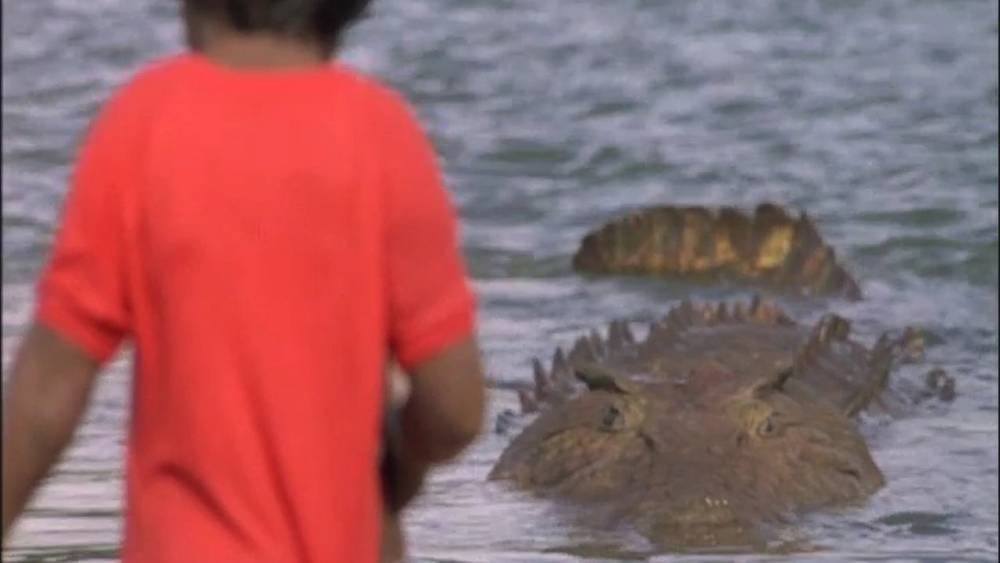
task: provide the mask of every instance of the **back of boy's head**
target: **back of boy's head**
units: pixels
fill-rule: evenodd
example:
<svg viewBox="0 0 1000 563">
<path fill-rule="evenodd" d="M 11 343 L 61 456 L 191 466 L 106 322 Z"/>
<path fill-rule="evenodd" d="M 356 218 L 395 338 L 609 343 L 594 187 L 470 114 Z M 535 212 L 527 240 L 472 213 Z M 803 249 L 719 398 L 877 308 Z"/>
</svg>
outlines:
<svg viewBox="0 0 1000 563">
<path fill-rule="evenodd" d="M 189 18 L 211 18 L 239 32 L 248 33 L 264 32 L 287 37 L 320 41 L 330 51 L 336 47 L 344 30 L 363 15 L 372 0 L 182 0 Z"/>
</svg>

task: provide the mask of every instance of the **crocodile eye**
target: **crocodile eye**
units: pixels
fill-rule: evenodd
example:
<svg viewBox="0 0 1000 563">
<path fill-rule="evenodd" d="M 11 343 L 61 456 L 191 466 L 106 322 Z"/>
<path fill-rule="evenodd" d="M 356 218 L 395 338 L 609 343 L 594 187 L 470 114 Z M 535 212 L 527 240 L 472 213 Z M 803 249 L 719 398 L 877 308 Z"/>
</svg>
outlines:
<svg viewBox="0 0 1000 563">
<path fill-rule="evenodd" d="M 610 405 L 606 410 L 601 422 L 602 429 L 606 431 L 612 431 L 616 429 L 617 423 L 622 412 L 614 405 Z"/>
<path fill-rule="evenodd" d="M 775 426 L 770 416 L 763 421 L 758 425 L 757 430 L 757 434 L 763 437 L 772 435 L 775 429 Z"/>
</svg>

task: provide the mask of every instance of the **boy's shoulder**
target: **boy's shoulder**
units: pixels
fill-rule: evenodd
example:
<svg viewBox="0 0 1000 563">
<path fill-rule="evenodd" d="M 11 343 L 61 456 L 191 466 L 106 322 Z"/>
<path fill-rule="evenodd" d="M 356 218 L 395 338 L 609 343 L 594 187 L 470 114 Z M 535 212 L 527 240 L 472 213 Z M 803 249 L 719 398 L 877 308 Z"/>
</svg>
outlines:
<svg viewBox="0 0 1000 563">
<path fill-rule="evenodd" d="M 190 53 L 182 52 L 163 56 L 147 61 L 137 70 L 126 84 L 127 86 L 140 87 L 156 84 L 173 77 L 184 69 L 191 66 L 192 58 Z"/>
<path fill-rule="evenodd" d="M 387 83 L 376 77 L 343 63 L 338 62 L 333 65 L 334 70 L 357 88 L 360 96 L 368 99 L 372 108 L 378 113 L 394 119 L 415 119 L 415 110 L 403 93 Z"/>
<path fill-rule="evenodd" d="M 159 58 L 145 64 L 130 77 L 118 86 L 114 90 L 104 106 L 104 113 L 112 115 L 133 114 L 144 111 L 161 99 L 178 83 L 177 76 L 182 70 L 185 65 L 186 56 L 181 55 L 172 56 Z"/>
<path fill-rule="evenodd" d="M 115 87 L 107 98 L 99 107 L 89 126 L 87 135 L 91 138 L 118 139 L 136 134 L 145 129 L 145 125 L 155 113 L 155 107 L 172 88 L 172 84 L 176 84 L 175 73 L 182 61 L 180 56 L 162 58 L 146 64 L 126 80 Z"/>
<path fill-rule="evenodd" d="M 206 71 L 206 67 L 191 53 L 181 53 L 155 59 L 145 64 L 115 90 L 105 107 L 105 113 L 148 117 L 156 106 L 170 97 L 180 88 L 192 87 L 192 80 L 198 80 L 198 73 Z M 395 125 L 419 122 L 416 111 L 403 93 L 375 76 L 338 61 L 331 64 L 325 77 L 334 81 L 338 89 L 346 88 L 352 91 L 350 97 L 379 117 L 382 121 Z"/>
</svg>

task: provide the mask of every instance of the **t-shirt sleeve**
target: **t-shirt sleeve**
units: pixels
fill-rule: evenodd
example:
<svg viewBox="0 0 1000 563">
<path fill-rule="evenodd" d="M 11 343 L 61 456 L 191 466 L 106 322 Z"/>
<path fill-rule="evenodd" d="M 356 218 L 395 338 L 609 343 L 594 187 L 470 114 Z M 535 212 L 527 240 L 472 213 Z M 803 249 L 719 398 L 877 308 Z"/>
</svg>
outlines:
<svg viewBox="0 0 1000 563">
<path fill-rule="evenodd" d="M 390 347 L 404 368 L 408 370 L 475 332 L 475 298 L 468 282 L 459 246 L 456 214 L 444 185 L 432 146 L 410 109 L 400 98 L 392 97 L 383 122 L 383 135 L 389 148 L 384 161 L 387 168 L 386 205 L 387 275 Z"/>
<path fill-rule="evenodd" d="M 125 220 L 122 187 L 123 181 L 122 150 L 129 144 L 123 134 L 124 119 L 116 101 L 112 100 L 92 124 L 80 148 L 53 248 L 38 285 L 36 320 L 78 347 L 91 358 L 102 363 L 109 359 L 129 330 L 130 318 L 126 292 Z"/>
</svg>

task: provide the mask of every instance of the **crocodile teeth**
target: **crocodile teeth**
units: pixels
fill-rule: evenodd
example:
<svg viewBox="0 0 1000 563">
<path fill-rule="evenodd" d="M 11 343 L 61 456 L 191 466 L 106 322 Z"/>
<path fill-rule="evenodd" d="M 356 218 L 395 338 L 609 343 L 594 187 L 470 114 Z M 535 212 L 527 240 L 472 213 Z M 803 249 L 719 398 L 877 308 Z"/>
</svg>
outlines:
<svg viewBox="0 0 1000 563">
<path fill-rule="evenodd" d="M 746 320 L 747 316 L 745 308 L 742 302 L 736 302 L 733 307 L 732 314 L 732 319 L 737 322 L 743 322 Z"/>
<path fill-rule="evenodd" d="M 625 338 L 621 329 L 620 321 L 614 320 L 610 322 L 608 329 L 608 344 L 610 349 L 616 352 L 621 351 L 625 344 Z"/>
<path fill-rule="evenodd" d="M 850 322 L 847 320 L 834 314 L 828 314 L 821 319 L 814 329 L 811 335 L 811 340 L 815 340 L 819 342 L 826 343 L 833 341 L 845 341 L 849 335 L 850 329 Z"/>
<path fill-rule="evenodd" d="M 685 299 L 675 310 L 678 319 L 682 327 L 690 326 L 694 321 L 696 312 L 693 303 L 689 300 Z"/>
<path fill-rule="evenodd" d="M 551 384 L 550 380 L 541 364 L 537 359 L 533 359 L 533 375 L 537 398 L 542 399 L 547 397 L 551 388 Z"/>
<path fill-rule="evenodd" d="M 715 317 L 715 309 L 711 304 L 705 303 L 695 305 L 696 316 L 696 320 L 705 323 L 709 323 L 713 321 Z"/>
<path fill-rule="evenodd" d="M 590 362 L 597 359 L 593 349 L 592 349 L 590 339 L 586 336 L 582 336 L 577 339 L 568 357 L 570 364 L 577 364 L 581 362 Z"/>
<path fill-rule="evenodd" d="M 888 333 L 883 333 L 880 337 L 871 351 L 869 365 L 875 370 L 881 371 L 883 369 L 887 369 L 891 363 L 893 348 L 892 339 Z"/>
<path fill-rule="evenodd" d="M 532 358 L 532 364 L 533 376 L 536 383 L 539 381 L 547 381 L 548 377 L 542 364 L 541 361 L 536 358 Z"/>
<path fill-rule="evenodd" d="M 522 414 L 529 414 L 538 411 L 538 401 L 532 396 L 530 392 L 524 389 L 518 389 L 517 392 L 521 408 Z"/>
<path fill-rule="evenodd" d="M 842 317 L 837 317 L 837 321 L 834 334 L 832 336 L 838 341 L 846 341 L 850 335 L 851 325 L 850 321 Z"/>
<path fill-rule="evenodd" d="M 759 294 L 754 294 L 751 300 L 748 312 L 750 318 L 756 319 L 759 311 L 762 305 L 762 300 Z"/>
<path fill-rule="evenodd" d="M 561 347 L 557 347 L 553 356 L 551 372 L 551 379 L 556 380 L 572 376 L 569 364 Z"/>
<path fill-rule="evenodd" d="M 630 327 L 628 322 L 624 321 L 620 321 L 620 331 L 624 342 L 628 345 L 634 345 L 636 342 L 634 335 Z"/>
<path fill-rule="evenodd" d="M 603 340 L 600 335 L 597 331 L 592 329 L 589 336 L 591 343 L 595 353 L 599 357 L 604 357 L 607 351 Z"/>
<path fill-rule="evenodd" d="M 650 323 L 648 333 L 646 339 L 646 344 L 656 346 L 662 344 L 667 339 L 670 334 L 670 330 L 665 323 L 657 322 Z"/>
<path fill-rule="evenodd" d="M 715 317 L 717 322 L 721 323 L 725 323 L 729 322 L 730 318 L 729 312 L 727 306 L 725 302 L 720 302 L 716 308 Z"/>
<path fill-rule="evenodd" d="M 681 318 L 681 312 L 676 308 L 670 310 L 663 320 L 665 325 L 677 330 L 682 330 L 686 327 Z"/>
</svg>

